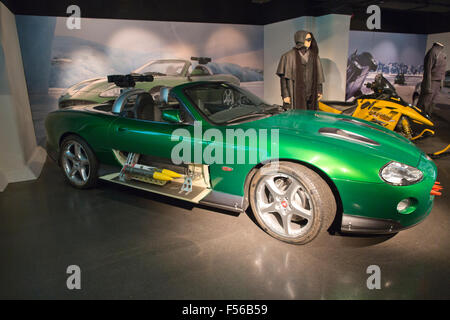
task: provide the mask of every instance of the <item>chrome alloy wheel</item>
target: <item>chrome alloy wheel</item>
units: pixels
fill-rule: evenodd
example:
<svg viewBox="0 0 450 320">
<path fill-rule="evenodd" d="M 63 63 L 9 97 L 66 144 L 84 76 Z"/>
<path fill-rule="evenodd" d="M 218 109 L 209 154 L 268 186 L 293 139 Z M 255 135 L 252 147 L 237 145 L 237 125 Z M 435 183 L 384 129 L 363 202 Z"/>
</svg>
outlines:
<svg viewBox="0 0 450 320">
<path fill-rule="evenodd" d="M 263 221 L 266 226 L 273 232 L 283 237 L 293 238 L 301 236 L 308 232 L 312 225 L 314 217 L 314 209 L 310 194 L 307 190 L 297 179 L 290 175 L 282 173 L 268 173 L 261 179 L 256 187 L 255 199 L 256 205 L 256 213 Z"/>
<path fill-rule="evenodd" d="M 90 164 L 86 152 L 80 143 L 72 140 L 67 143 L 64 148 L 62 158 L 62 164 L 65 173 L 68 179 L 75 184 L 79 186 L 82 186 L 86 184 L 89 178 L 90 172 Z"/>
</svg>

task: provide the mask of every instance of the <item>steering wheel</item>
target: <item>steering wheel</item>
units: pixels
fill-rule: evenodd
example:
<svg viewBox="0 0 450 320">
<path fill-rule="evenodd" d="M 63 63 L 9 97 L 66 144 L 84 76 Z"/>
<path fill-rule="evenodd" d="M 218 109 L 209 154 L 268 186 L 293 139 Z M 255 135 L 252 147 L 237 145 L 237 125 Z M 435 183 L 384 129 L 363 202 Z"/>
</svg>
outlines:
<svg viewBox="0 0 450 320">
<path fill-rule="evenodd" d="M 227 89 L 224 91 L 223 98 L 223 103 L 224 105 L 229 107 L 230 110 L 234 105 L 235 103 L 235 99 L 233 91 L 231 89 Z"/>
</svg>

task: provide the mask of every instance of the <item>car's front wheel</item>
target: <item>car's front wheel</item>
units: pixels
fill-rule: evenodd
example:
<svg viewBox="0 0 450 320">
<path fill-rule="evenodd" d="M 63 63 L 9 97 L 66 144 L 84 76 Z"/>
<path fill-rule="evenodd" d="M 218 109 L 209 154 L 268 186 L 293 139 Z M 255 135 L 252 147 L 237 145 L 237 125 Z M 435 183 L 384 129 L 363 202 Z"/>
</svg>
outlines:
<svg viewBox="0 0 450 320">
<path fill-rule="evenodd" d="M 287 162 L 280 162 L 278 168 L 274 168 L 271 164 L 265 166 L 258 171 L 253 178 L 250 187 L 249 194 L 251 206 L 255 218 L 262 229 L 275 238 L 292 244 L 304 244 L 313 240 L 320 232 L 329 228 L 333 221 L 336 213 L 336 200 L 328 184 L 314 171 L 299 164 Z"/>
<path fill-rule="evenodd" d="M 94 153 L 88 144 L 84 140 L 79 137 L 74 135 L 70 135 L 63 140 L 60 149 L 60 164 L 66 179 L 72 186 L 81 189 L 86 189 L 94 186 L 98 178 L 98 161 Z"/>
</svg>

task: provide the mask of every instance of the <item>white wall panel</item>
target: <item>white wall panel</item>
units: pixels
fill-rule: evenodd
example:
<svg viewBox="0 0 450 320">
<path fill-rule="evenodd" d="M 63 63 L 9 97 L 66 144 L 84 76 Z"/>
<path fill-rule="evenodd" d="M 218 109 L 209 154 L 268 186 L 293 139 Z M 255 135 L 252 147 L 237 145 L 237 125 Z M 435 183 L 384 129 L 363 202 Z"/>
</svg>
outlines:
<svg viewBox="0 0 450 320">
<path fill-rule="evenodd" d="M 264 94 L 265 100 L 271 103 L 282 104 L 279 77 L 275 74 L 281 55 L 294 47 L 294 35 L 297 30 L 307 30 L 313 33 L 318 43 L 320 56 L 325 75 L 324 94 L 324 99 L 331 100 L 345 100 L 345 87 L 349 37 L 350 21 L 350 16 L 332 14 L 319 17 L 302 17 L 267 25 L 264 28 Z"/>
</svg>

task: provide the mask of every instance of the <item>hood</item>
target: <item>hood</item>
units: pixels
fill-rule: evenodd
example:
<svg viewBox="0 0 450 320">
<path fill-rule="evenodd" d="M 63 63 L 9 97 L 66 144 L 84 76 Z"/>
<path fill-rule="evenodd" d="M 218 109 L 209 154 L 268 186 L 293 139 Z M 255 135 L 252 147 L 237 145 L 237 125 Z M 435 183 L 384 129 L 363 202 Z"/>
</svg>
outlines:
<svg viewBox="0 0 450 320">
<path fill-rule="evenodd" d="M 267 118 L 245 124 L 246 126 L 257 129 L 276 128 L 280 130 L 280 135 L 294 135 L 299 137 L 299 139 L 308 139 L 316 141 L 318 143 L 322 142 L 326 145 L 332 144 L 344 150 L 351 149 L 361 154 L 365 154 L 369 157 L 380 157 L 388 161 L 397 161 L 414 167 L 418 165 L 422 152 L 411 142 L 398 134 L 373 123 L 347 116 L 341 115 L 336 115 L 320 112 L 297 110 L 293 110 Z M 334 129 L 340 129 L 363 137 L 362 139 L 367 138 L 369 143 L 354 141 L 328 134 Z M 370 144 L 370 141 L 376 142 L 376 145 Z"/>
<path fill-rule="evenodd" d="M 313 35 L 309 32 L 304 30 L 300 30 L 295 33 L 294 39 L 296 46 L 297 49 L 299 49 L 304 46 L 304 44 L 307 34 L 309 34 Z M 299 42 L 302 44 L 297 44 L 297 42 Z"/>
</svg>

